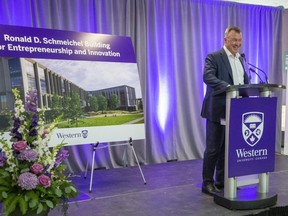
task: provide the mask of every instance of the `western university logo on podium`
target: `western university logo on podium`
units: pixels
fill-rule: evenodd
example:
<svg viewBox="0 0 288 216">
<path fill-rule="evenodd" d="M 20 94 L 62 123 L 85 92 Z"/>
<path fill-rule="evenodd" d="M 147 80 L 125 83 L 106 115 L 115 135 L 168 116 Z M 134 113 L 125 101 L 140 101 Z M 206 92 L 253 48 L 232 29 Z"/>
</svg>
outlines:
<svg viewBox="0 0 288 216">
<path fill-rule="evenodd" d="M 264 127 L 264 113 L 260 112 L 247 112 L 242 115 L 242 134 L 244 139 L 246 143 L 252 147 L 256 145 L 258 143 L 262 136 Z"/>
<path fill-rule="evenodd" d="M 229 131 L 229 140 L 225 143 L 229 145 L 227 155 L 226 161 L 228 161 L 228 176 L 229 178 L 254 174 L 264 173 L 274 171 L 275 159 L 276 116 L 277 101 L 277 97 L 246 97 L 242 98 L 232 98 L 230 108 Z"/>
</svg>

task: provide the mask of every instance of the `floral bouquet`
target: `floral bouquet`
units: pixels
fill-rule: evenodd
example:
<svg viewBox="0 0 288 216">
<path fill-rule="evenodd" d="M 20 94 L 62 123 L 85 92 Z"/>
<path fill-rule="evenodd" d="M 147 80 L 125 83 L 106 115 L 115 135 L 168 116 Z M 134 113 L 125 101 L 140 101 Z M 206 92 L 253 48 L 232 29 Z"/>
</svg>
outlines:
<svg viewBox="0 0 288 216">
<path fill-rule="evenodd" d="M 44 115 L 44 110 L 37 110 L 37 93 L 32 91 L 27 94 L 24 106 L 17 89 L 12 89 L 15 99 L 15 107 L 12 113 L 12 128 L 10 132 L 11 138 L 10 142 L 0 138 L 0 144 L 2 144 L 2 150 L 0 153 L 0 202 L 2 203 L 5 214 L 11 215 L 20 210 L 20 214 L 24 215 L 39 214 L 42 212 L 48 212 L 59 204 L 67 204 L 67 199 L 77 196 L 77 190 L 63 173 L 66 167 L 62 162 L 68 157 L 68 152 L 60 149 L 64 144 L 63 142 L 59 144 L 50 151 L 48 144 L 51 134 L 59 119 L 57 119 L 47 128 L 45 128 Z"/>
</svg>

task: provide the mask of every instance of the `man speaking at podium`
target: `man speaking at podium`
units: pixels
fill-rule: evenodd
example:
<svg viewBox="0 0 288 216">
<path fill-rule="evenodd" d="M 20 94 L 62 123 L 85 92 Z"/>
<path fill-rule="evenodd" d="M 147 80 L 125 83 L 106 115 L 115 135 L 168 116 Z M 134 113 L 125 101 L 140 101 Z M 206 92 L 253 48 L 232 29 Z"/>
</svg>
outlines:
<svg viewBox="0 0 288 216">
<path fill-rule="evenodd" d="M 239 53 L 242 43 L 242 35 L 241 30 L 237 27 L 229 27 L 225 30 L 224 43 L 223 48 L 206 56 L 203 77 L 204 82 L 207 86 L 206 94 L 203 103 L 201 114 L 202 118 L 206 118 L 206 148 L 204 154 L 202 176 L 203 180 L 202 185 L 202 192 L 210 195 L 214 195 L 214 193 L 223 191 L 224 185 L 224 169 L 225 147 L 225 126 L 221 125 L 221 119 L 225 119 L 226 105 L 226 95 L 225 90 L 230 85 L 248 84 L 248 78 L 243 65 L 243 59 Z M 215 181 L 214 178 L 214 171 L 215 173 Z"/>
</svg>

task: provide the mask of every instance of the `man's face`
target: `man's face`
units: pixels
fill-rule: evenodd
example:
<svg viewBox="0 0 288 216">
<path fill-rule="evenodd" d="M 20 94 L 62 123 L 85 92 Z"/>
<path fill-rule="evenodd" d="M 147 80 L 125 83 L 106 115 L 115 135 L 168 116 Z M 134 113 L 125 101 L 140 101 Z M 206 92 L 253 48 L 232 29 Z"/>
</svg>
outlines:
<svg viewBox="0 0 288 216">
<path fill-rule="evenodd" d="M 235 56 L 237 52 L 239 52 L 240 49 L 242 44 L 242 34 L 240 33 L 238 33 L 233 30 L 231 31 L 230 31 L 224 40 L 226 48 Z"/>
</svg>

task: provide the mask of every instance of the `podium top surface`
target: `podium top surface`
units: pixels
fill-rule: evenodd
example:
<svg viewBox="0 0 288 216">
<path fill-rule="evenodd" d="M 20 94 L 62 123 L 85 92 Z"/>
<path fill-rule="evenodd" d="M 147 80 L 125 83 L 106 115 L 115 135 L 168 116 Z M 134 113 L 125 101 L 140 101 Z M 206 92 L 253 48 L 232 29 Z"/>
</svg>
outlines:
<svg viewBox="0 0 288 216">
<path fill-rule="evenodd" d="M 286 86 L 282 85 L 274 84 L 246 84 L 244 85 L 232 85 L 228 87 L 227 86 L 226 92 L 237 91 L 239 92 L 239 95 L 244 96 L 258 96 L 261 92 L 268 91 L 274 92 L 286 89 Z"/>
</svg>

